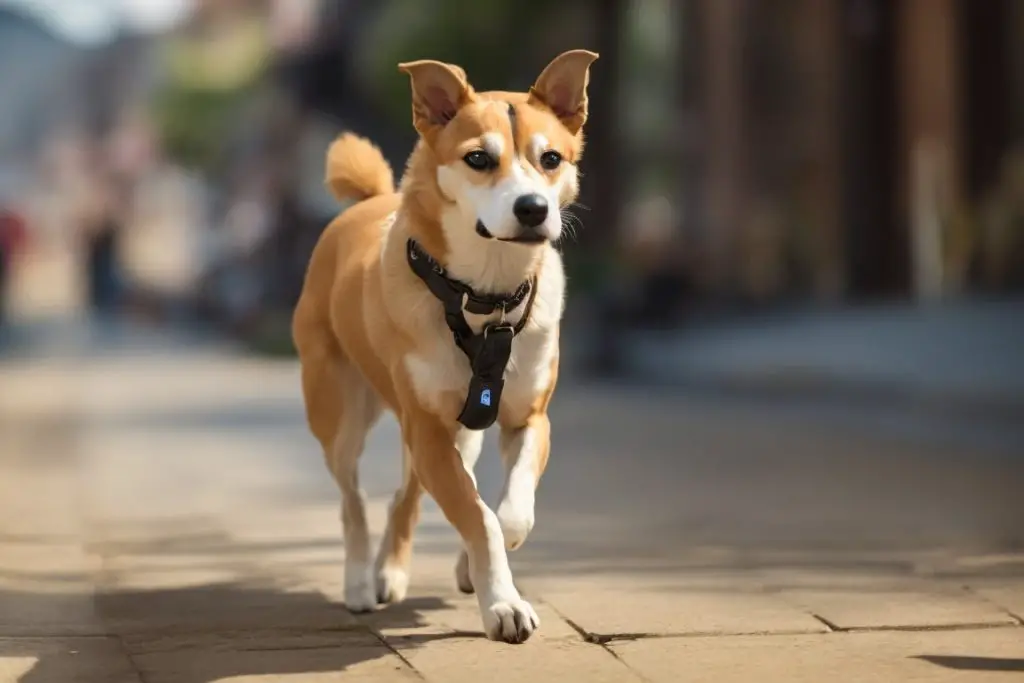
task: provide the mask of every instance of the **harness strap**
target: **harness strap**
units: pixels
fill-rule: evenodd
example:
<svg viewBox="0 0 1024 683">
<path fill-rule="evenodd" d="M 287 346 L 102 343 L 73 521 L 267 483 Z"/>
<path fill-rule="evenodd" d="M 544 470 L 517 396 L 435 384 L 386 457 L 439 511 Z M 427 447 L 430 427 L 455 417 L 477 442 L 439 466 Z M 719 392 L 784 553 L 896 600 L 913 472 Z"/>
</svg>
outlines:
<svg viewBox="0 0 1024 683">
<path fill-rule="evenodd" d="M 443 305 L 446 323 L 453 334 L 455 343 L 469 359 L 472 375 L 466 400 L 458 419 L 467 428 L 477 430 L 485 429 L 493 424 L 497 418 L 504 381 L 504 375 L 511 353 L 512 340 L 525 328 L 535 300 L 537 287 L 536 277 L 525 281 L 511 294 L 480 294 L 464 283 L 449 277 L 444 268 L 413 239 L 409 239 L 407 245 L 407 258 L 411 269 L 426 285 L 431 292 Z M 465 311 L 476 314 L 485 315 L 499 311 L 503 314 L 501 321 L 485 324 L 479 333 L 473 332 L 465 317 Z M 504 322 L 504 316 L 524 303 L 526 307 L 515 325 Z"/>
</svg>

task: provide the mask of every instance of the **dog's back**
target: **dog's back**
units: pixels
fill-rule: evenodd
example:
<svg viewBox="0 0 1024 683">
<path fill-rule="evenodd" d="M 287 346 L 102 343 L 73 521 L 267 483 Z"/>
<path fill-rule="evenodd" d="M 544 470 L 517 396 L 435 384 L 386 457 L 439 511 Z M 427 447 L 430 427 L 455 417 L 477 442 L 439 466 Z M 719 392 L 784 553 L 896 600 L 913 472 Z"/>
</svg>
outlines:
<svg viewBox="0 0 1024 683">
<path fill-rule="evenodd" d="M 292 327 L 293 337 L 300 358 L 305 365 L 337 355 L 340 350 L 336 318 L 339 312 L 334 300 L 339 291 L 344 290 L 346 299 L 341 312 L 361 317 L 362 303 L 359 284 L 364 278 L 366 269 L 378 262 L 384 233 L 379 226 L 398 209 L 401 196 L 395 192 L 392 170 L 377 147 L 364 138 L 345 133 L 331 145 L 327 153 L 325 184 L 341 202 L 356 200 L 330 223 L 321 235 L 312 253 L 301 295 L 295 310 Z"/>
<path fill-rule="evenodd" d="M 382 232 L 375 227 L 398 208 L 400 197 L 395 191 L 392 169 L 376 146 L 364 138 L 345 133 L 333 142 L 327 151 L 325 184 L 340 202 L 356 201 L 337 216 L 325 229 L 313 251 L 306 275 L 306 282 L 295 313 L 293 333 L 301 354 L 304 339 L 314 331 L 306 329 L 310 324 L 329 323 L 330 295 L 334 288 L 333 283 L 345 272 L 380 249 Z"/>
</svg>

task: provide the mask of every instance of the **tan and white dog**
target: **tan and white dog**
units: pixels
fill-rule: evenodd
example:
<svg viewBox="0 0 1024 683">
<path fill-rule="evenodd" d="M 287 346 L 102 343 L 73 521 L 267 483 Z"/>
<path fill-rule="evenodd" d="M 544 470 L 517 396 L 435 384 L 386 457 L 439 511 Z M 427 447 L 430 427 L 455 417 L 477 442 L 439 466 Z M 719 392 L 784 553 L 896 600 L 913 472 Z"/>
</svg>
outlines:
<svg viewBox="0 0 1024 683">
<path fill-rule="evenodd" d="M 396 194 L 390 167 L 375 145 L 347 133 L 332 144 L 327 157 L 327 184 L 339 198 L 359 199 L 326 228 L 313 252 L 293 322 L 308 420 L 342 494 L 346 605 L 357 612 L 404 599 L 409 581 L 412 537 L 423 490 L 434 498 L 465 544 L 455 568 L 459 589 L 477 594 L 485 631 L 493 639 L 522 643 L 539 625 L 538 616 L 514 585 L 505 549 L 519 548 L 534 525 L 534 492 L 549 457 L 550 429 L 547 410 L 556 382 L 565 281 L 560 256 L 553 246 L 562 232 L 562 211 L 577 197 L 590 65 L 598 55 L 580 49 L 560 55 L 546 67 L 528 93 L 475 92 L 461 68 L 433 60 L 398 65 L 411 78 L 414 125 L 420 136 Z M 404 480 L 391 505 L 386 531 L 374 562 L 357 468 L 366 435 L 385 408 L 393 411 L 402 426 Z M 508 476 L 496 515 L 481 499 L 473 472 L 487 425 L 500 424 L 500 451 Z"/>
</svg>

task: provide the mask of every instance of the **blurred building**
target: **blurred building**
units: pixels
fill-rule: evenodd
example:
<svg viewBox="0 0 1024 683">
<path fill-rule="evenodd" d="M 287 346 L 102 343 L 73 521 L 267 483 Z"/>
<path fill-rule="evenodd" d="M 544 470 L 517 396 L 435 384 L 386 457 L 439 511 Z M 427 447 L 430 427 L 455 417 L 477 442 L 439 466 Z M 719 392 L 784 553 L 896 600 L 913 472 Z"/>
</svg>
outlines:
<svg viewBox="0 0 1024 683">
<path fill-rule="evenodd" d="M 82 50 L 53 35 L 31 17 L 17 10 L 0 6 L 0 81 L 3 85 L 5 96 L 0 99 L 0 159 L 7 161 L 32 153 L 46 133 L 64 117 L 74 116 L 79 109 L 73 89 L 75 66 L 82 57 Z"/>
<path fill-rule="evenodd" d="M 688 247 L 701 254 L 696 267 L 708 291 L 765 299 L 809 294 L 824 300 L 885 296 L 931 298 L 968 291 L 1009 289 L 1024 286 L 1024 218 L 1021 177 L 1024 136 L 1024 3 L 1011 0 L 687 0 L 676 5 L 681 128 L 676 151 L 681 162 L 680 195 L 686 205 Z"/>
</svg>

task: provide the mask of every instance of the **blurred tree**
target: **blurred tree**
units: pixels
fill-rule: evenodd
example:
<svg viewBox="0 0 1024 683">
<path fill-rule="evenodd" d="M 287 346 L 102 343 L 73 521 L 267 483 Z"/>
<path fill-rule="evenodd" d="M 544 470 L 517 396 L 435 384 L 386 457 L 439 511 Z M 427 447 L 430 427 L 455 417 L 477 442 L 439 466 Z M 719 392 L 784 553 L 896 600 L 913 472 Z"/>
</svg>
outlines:
<svg viewBox="0 0 1024 683">
<path fill-rule="evenodd" d="M 233 21 L 214 27 L 194 27 L 170 38 L 164 46 L 163 56 L 166 78 L 155 97 L 154 114 L 164 148 L 169 156 L 180 163 L 199 170 L 213 171 L 222 163 L 227 141 L 238 126 L 241 114 L 259 91 L 270 57 L 270 49 L 265 25 L 258 16 L 243 14 L 235 17 Z"/>
<path fill-rule="evenodd" d="M 619 132 L 619 99 L 620 72 L 623 55 L 623 27 L 626 22 L 629 3 L 625 0 L 593 0 L 587 5 L 593 8 L 595 29 L 594 49 L 601 55 L 600 67 L 592 70 L 589 97 L 590 116 L 586 131 L 588 143 L 582 170 L 586 176 L 586 182 L 582 183 L 581 201 L 589 210 L 585 219 L 587 229 L 580 234 L 580 243 L 598 252 L 610 249 L 624 200 L 624 180 L 625 172 L 621 136 Z"/>
<path fill-rule="evenodd" d="M 575 0 L 560 6 L 543 0 L 523 0 L 513 3 L 444 1 L 425 3 L 420 0 L 392 0 L 363 35 L 361 55 L 364 77 L 370 81 L 397 125 L 407 125 L 409 113 L 409 88 L 407 79 L 397 77 L 396 65 L 401 62 L 427 58 L 459 64 L 466 68 L 470 79 L 479 90 L 523 88 L 530 86 L 530 80 L 557 51 L 577 47 L 586 34 L 586 21 L 566 24 L 557 20 L 563 11 L 575 17 L 585 10 L 586 0 Z M 552 42 L 545 33 L 548 28 L 559 29 L 559 43 L 550 54 L 543 54 Z M 527 23 L 540 27 L 538 31 L 522 31 L 514 29 Z"/>
</svg>

